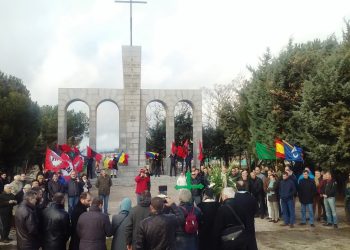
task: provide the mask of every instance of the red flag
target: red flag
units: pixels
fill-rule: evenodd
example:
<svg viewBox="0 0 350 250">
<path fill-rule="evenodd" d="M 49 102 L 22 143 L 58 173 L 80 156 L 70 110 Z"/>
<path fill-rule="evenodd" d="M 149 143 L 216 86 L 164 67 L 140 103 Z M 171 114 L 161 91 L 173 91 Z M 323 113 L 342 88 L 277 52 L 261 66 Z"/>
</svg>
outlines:
<svg viewBox="0 0 350 250">
<path fill-rule="evenodd" d="M 72 149 L 69 145 L 65 144 L 61 144 L 63 145 L 59 145 L 60 149 L 65 153 L 68 153 L 72 151 Z"/>
<path fill-rule="evenodd" d="M 203 142 L 199 141 L 199 151 L 198 160 L 201 161 L 202 161 L 204 157 L 203 152 L 202 143 Z"/>
<path fill-rule="evenodd" d="M 129 155 L 125 153 L 124 160 L 124 164 L 127 165 L 128 165 L 128 161 Z"/>
<path fill-rule="evenodd" d="M 98 161 L 101 161 L 103 157 L 102 155 L 98 153 L 93 150 L 92 149 L 91 147 L 87 146 L 87 156 L 90 158 L 95 158 L 97 162 Z"/>
<path fill-rule="evenodd" d="M 84 163 L 84 158 L 80 155 L 78 155 L 74 158 L 73 163 L 73 169 L 78 172 L 82 172 Z"/>
<path fill-rule="evenodd" d="M 177 156 L 179 156 L 179 157 L 184 159 L 186 157 L 184 149 L 182 146 L 178 146 L 177 149 Z"/>
<path fill-rule="evenodd" d="M 47 147 L 45 162 L 45 169 L 50 170 L 54 172 L 58 172 L 60 170 L 65 168 L 69 165 L 66 160 L 62 159 L 63 158 L 59 156 L 53 151 L 48 148 Z"/>
<path fill-rule="evenodd" d="M 188 154 L 189 148 L 189 142 L 187 138 L 183 145 L 185 156 L 185 158 Z"/>
<path fill-rule="evenodd" d="M 176 149 L 177 149 L 174 140 L 171 145 L 171 153 L 175 155 L 176 153 Z"/>
</svg>

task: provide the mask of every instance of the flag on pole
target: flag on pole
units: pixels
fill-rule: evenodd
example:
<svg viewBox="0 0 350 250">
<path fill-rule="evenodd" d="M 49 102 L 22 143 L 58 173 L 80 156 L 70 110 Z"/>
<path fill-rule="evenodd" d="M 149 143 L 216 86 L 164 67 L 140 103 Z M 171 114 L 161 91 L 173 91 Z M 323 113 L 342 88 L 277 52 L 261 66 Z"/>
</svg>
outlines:
<svg viewBox="0 0 350 250">
<path fill-rule="evenodd" d="M 203 142 L 199 141 L 199 149 L 198 153 L 199 151 L 198 160 L 201 161 L 202 161 L 204 157 L 203 152 L 202 143 Z"/>
<path fill-rule="evenodd" d="M 178 146 L 177 149 L 177 156 L 183 159 L 187 158 L 186 157 L 186 155 L 183 147 L 182 146 Z"/>
<path fill-rule="evenodd" d="M 70 165 L 69 164 L 66 160 L 63 159 L 53 151 L 48 148 L 47 147 L 46 153 L 45 164 L 45 168 L 46 170 L 50 170 L 54 172 L 57 172 L 62 169 L 63 169 Z"/>
<path fill-rule="evenodd" d="M 294 145 L 292 145 L 285 141 L 282 142 L 284 142 L 285 160 L 290 161 L 301 162 L 305 161 L 303 159 L 303 153 L 301 148 Z"/>
<path fill-rule="evenodd" d="M 79 173 L 82 172 L 84 164 L 84 157 L 80 155 L 78 155 L 74 158 L 73 163 L 73 169 Z"/>
<path fill-rule="evenodd" d="M 102 155 L 94 151 L 91 147 L 87 146 L 87 156 L 90 158 L 95 158 L 97 162 L 98 161 L 101 161 L 103 157 Z"/>
<path fill-rule="evenodd" d="M 173 141 L 171 145 L 171 154 L 174 154 L 175 156 L 177 148 L 174 141 Z"/>
<path fill-rule="evenodd" d="M 283 141 L 279 139 L 275 139 L 276 156 L 276 158 L 280 158 L 284 159 L 285 158 L 285 154 L 284 145 Z"/>
<path fill-rule="evenodd" d="M 151 158 L 149 159 L 153 159 L 160 154 L 157 154 L 159 153 L 149 151 L 147 152 L 145 152 L 146 158 L 148 159 Z"/>
<path fill-rule="evenodd" d="M 256 152 L 258 156 L 258 159 L 263 160 L 276 160 L 276 153 L 275 149 L 271 148 L 270 148 L 266 145 L 262 144 L 258 142 L 256 142 Z"/>
</svg>

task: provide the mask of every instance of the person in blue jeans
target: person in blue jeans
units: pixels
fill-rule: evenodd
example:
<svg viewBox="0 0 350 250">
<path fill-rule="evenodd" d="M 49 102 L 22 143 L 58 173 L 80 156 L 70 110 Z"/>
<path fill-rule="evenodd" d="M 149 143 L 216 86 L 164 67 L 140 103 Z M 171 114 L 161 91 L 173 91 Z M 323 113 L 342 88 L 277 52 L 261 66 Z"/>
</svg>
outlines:
<svg viewBox="0 0 350 250">
<path fill-rule="evenodd" d="M 103 213 L 108 214 L 108 203 L 110 191 L 110 187 L 112 186 L 112 181 L 109 175 L 107 175 L 105 170 L 101 170 L 100 174 L 95 185 L 98 189 L 98 194 L 100 199 L 103 200 Z"/>
<path fill-rule="evenodd" d="M 313 203 L 313 199 L 317 192 L 316 187 L 314 180 L 309 177 L 309 171 L 305 170 L 303 172 L 302 179 L 300 179 L 298 186 L 298 192 L 299 200 L 301 204 L 301 221 L 300 225 L 306 225 L 306 210 L 308 210 L 309 214 L 309 222 L 311 227 L 314 227 L 314 222 Z"/>
<path fill-rule="evenodd" d="M 67 183 L 68 204 L 68 212 L 71 217 L 71 215 L 74 207 L 75 207 L 79 200 L 80 194 L 82 193 L 82 189 L 83 183 L 79 181 L 79 178 L 77 178 L 77 175 L 75 171 L 72 171 L 70 175 L 70 179 Z"/>
<path fill-rule="evenodd" d="M 283 216 L 284 223 L 280 225 L 283 226 L 288 226 L 288 225 L 292 228 L 294 227 L 295 221 L 295 206 L 293 198 L 294 198 L 294 194 L 296 193 L 296 188 L 294 183 L 290 178 L 287 172 L 283 172 L 283 179 L 280 183 L 280 189 L 279 191 Z"/>
<path fill-rule="evenodd" d="M 324 198 L 324 202 L 326 213 L 327 219 L 327 223 L 323 224 L 325 226 L 333 226 L 334 228 L 338 228 L 337 222 L 336 205 L 336 201 L 337 183 L 336 181 L 332 179 L 332 175 L 330 172 L 326 172 L 324 176 L 325 182 L 321 191 L 321 194 Z"/>
</svg>

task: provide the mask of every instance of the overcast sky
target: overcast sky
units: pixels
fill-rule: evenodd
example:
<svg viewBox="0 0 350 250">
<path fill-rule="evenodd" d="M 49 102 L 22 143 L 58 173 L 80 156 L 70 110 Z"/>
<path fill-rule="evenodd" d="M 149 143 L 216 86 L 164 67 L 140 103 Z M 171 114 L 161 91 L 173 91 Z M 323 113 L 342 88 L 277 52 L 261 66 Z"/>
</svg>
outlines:
<svg viewBox="0 0 350 250">
<path fill-rule="evenodd" d="M 344 0 L 246 0 L 242 1 L 224 0 L 149 0 L 147 4 L 135 4 L 133 9 L 134 35 L 133 44 L 142 46 L 142 88 L 194 88 L 209 87 L 216 83 L 228 83 L 239 74 L 249 76 L 245 66 L 249 65 L 256 66 L 268 46 L 274 55 L 285 47 L 291 37 L 296 43 L 319 38 L 323 39 L 334 33 L 340 39 L 344 25 L 344 18 L 350 18 L 350 0 Z M 0 70 L 4 72 L 21 78 L 31 93 L 33 99 L 41 105 L 48 104 L 57 104 L 57 91 L 59 87 L 96 88 L 122 88 L 121 45 L 129 45 L 129 4 L 118 4 L 111 0 L 0 0 Z M 98 116 L 98 149 L 110 141 L 118 141 L 117 137 L 111 139 L 111 124 L 116 123 L 116 117 L 106 110 L 107 116 L 115 119 L 111 121 L 103 115 Z M 111 111 L 108 104 L 102 108 Z"/>
</svg>

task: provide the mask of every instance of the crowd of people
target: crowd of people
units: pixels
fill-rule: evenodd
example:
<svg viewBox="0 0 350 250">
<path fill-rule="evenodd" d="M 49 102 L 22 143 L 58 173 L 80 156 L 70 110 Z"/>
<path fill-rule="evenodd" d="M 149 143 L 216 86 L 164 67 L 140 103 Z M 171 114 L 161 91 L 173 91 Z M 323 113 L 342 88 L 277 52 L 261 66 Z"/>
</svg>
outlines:
<svg viewBox="0 0 350 250">
<path fill-rule="evenodd" d="M 109 218 L 108 203 L 112 181 L 110 176 L 102 169 L 95 183 L 99 196 L 93 197 L 90 192 L 92 186 L 85 173 L 78 177 L 76 172 L 72 171 L 68 181 L 59 173 L 39 173 L 35 179 L 29 182 L 24 174 L 14 176 L 13 181 L 9 183 L 4 172 L 0 176 L 0 201 L 1 241 L 7 243 L 11 241 L 9 234 L 14 215 L 14 219 L 18 249 L 76 249 L 93 250 L 106 249 L 106 237 L 112 237 L 112 249 L 173 249 L 177 250 L 236 249 L 257 249 L 254 220 L 259 216 L 262 220 L 266 217 L 272 223 L 278 223 L 282 216 L 283 222 L 279 225 L 293 227 L 296 223 L 295 208 L 296 200 L 299 200 L 301 207 L 301 219 L 299 225 L 304 227 L 308 221 L 310 227 L 315 227 L 315 221 L 324 221 L 323 226 L 338 228 L 336 205 L 337 184 L 331 173 L 316 170 L 314 174 L 307 167 L 297 179 L 288 165 L 282 173 L 270 169 L 257 167 L 249 173 L 245 170 L 234 168 L 229 172 L 227 167 L 222 166 L 221 173 L 223 187 L 220 195 L 214 195 L 210 181 L 210 168 L 203 166 L 199 169 L 190 167 L 191 183 L 183 183 L 177 197 L 170 198 L 164 193 L 151 197 L 151 174 L 146 167 L 141 169 L 135 178 L 137 203 L 133 208 L 130 196 L 125 198 L 120 203 L 119 213 Z M 347 184 L 345 194 L 345 208 L 349 210 L 350 196 L 350 184 Z M 228 187 L 229 179 L 234 181 L 236 188 Z M 202 184 L 204 189 L 194 188 L 198 184 Z M 182 179 L 186 182 L 182 173 L 177 181 Z M 68 200 L 67 212 L 65 208 L 65 200 Z M 178 198 L 178 205 L 173 201 Z M 241 230 L 232 232 L 233 228 Z"/>
</svg>

